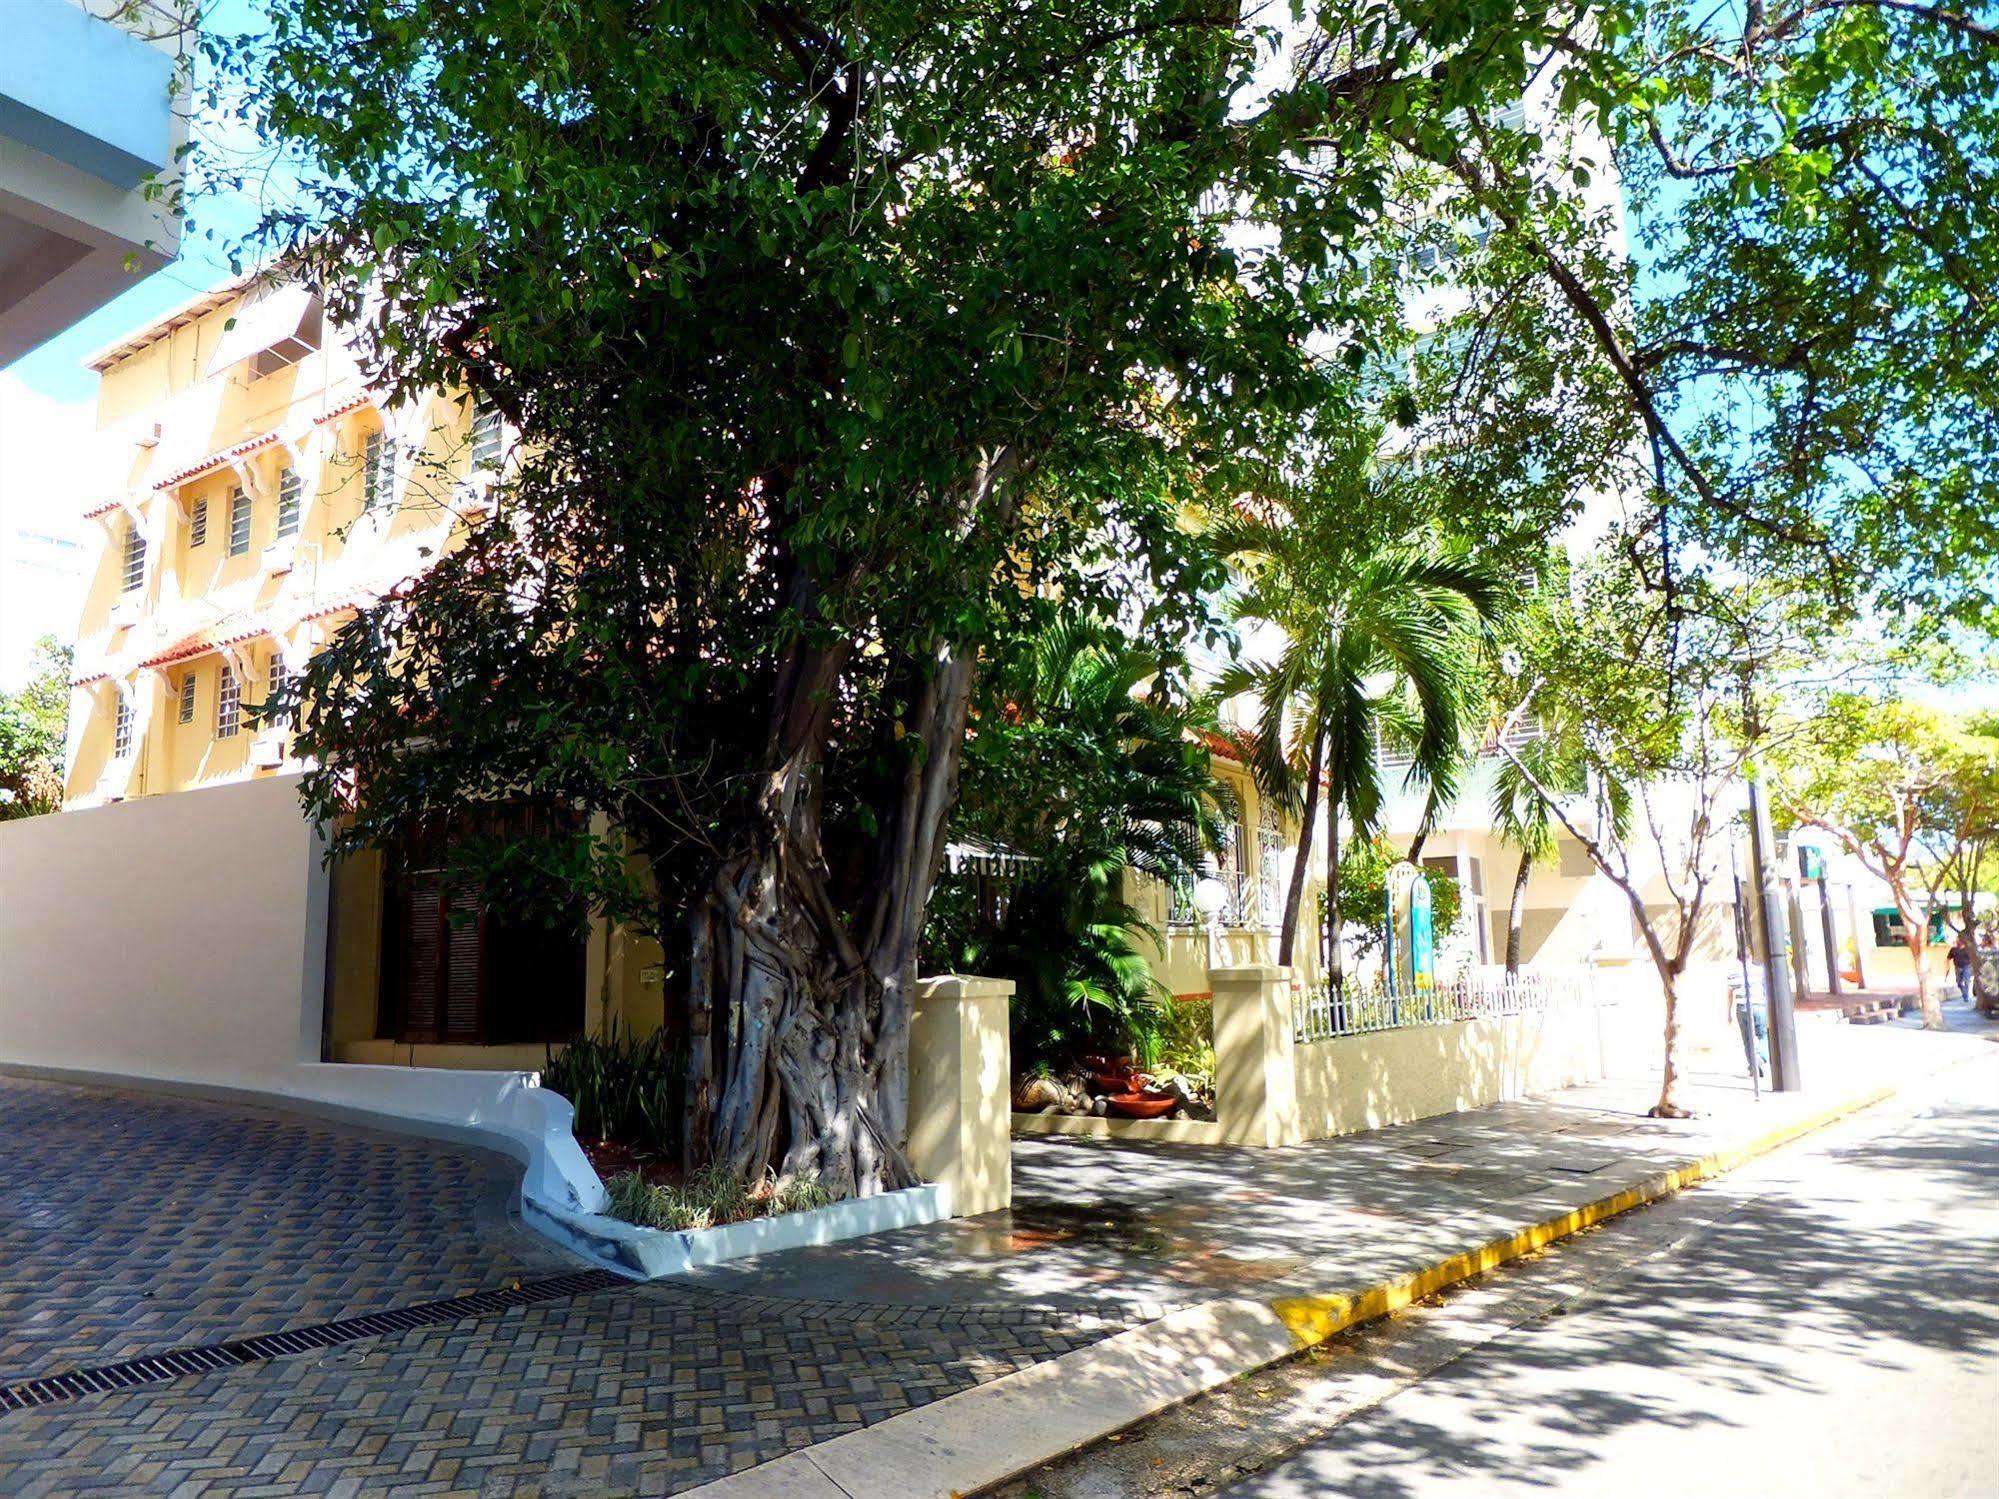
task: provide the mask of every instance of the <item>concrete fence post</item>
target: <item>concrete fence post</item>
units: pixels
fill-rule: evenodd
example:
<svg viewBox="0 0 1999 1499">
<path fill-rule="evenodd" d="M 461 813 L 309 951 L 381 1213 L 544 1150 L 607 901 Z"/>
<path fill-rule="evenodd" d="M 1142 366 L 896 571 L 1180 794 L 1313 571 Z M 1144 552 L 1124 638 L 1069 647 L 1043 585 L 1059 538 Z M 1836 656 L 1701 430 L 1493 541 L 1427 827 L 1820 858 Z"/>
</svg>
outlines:
<svg viewBox="0 0 1999 1499">
<path fill-rule="evenodd" d="M 1250 965 L 1209 971 L 1216 1064 L 1217 1120 L 1224 1140 L 1235 1145 L 1282 1146 L 1301 1140 L 1295 1082 L 1295 1035 L 1289 968 L 1273 965 Z"/>
<path fill-rule="evenodd" d="M 955 975 L 920 979 L 911 1024 L 907 1154 L 921 1179 L 947 1187 L 952 1216 L 967 1216 L 1006 1207 L 1011 1202 L 1011 1082 L 1009 1007 L 1014 981 Z"/>
</svg>

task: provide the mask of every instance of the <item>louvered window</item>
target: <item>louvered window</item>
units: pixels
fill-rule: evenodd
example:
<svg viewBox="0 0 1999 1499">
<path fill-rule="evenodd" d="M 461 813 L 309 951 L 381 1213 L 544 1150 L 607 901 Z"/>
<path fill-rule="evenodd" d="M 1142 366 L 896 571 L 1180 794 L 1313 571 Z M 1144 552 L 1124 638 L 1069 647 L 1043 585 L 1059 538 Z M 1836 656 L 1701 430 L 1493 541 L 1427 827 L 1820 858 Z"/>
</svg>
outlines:
<svg viewBox="0 0 1999 1499">
<path fill-rule="evenodd" d="M 121 692 L 117 700 L 115 721 L 113 754 L 116 759 L 126 758 L 132 753 L 134 721 L 131 699 Z"/>
<path fill-rule="evenodd" d="M 193 667 L 188 667 L 184 673 L 180 687 L 178 714 L 178 721 L 182 724 L 190 724 L 193 720 L 196 702 L 197 674 Z"/>
<path fill-rule="evenodd" d="M 385 432 L 378 430 L 368 434 L 363 448 L 364 507 L 370 511 L 386 506 L 391 502 L 394 486 L 394 447 Z"/>
<path fill-rule="evenodd" d="M 216 738 L 234 737 L 239 731 L 241 718 L 240 697 L 240 683 L 234 668 L 226 663 L 221 668 L 219 681 L 216 724 Z"/>
<path fill-rule="evenodd" d="M 228 551 L 230 556 L 244 555 L 250 548 L 252 511 L 250 498 L 240 487 L 232 491 L 230 506 Z"/>
<path fill-rule="evenodd" d="M 191 513 L 189 531 L 189 547 L 199 547 L 205 544 L 207 537 L 208 513 L 208 503 L 206 497 L 195 501 Z"/>
<path fill-rule="evenodd" d="M 481 395 L 474 398 L 471 434 L 472 466 L 475 471 L 497 469 L 500 465 L 503 442 L 502 414 L 487 396 Z"/>
<path fill-rule="evenodd" d="M 282 539 L 295 535 L 300 527 L 302 492 L 302 481 L 298 473 L 289 466 L 281 471 L 278 489 L 276 526 L 275 536 Z"/>
<path fill-rule="evenodd" d="M 275 704 L 288 682 L 289 674 L 281 654 L 274 651 L 271 657 L 268 670 L 266 704 Z M 274 718 L 271 722 L 281 722 Z"/>
<path fill-rule="evenodd" d="M 450 856 L 462 828 L 446 834 L 436 830 L 414 837 L 395 860 L 385 952 L 382 1035 L 412 1043 L 483 1045 L 556 1041 L 578 1034 L 583 1020 L 584 948 L 580 910 L 567 935 L 538 921 L 518 921 L 487 911 L 477 886 L 452 868 Z M 494 808 L 475 823 L 480 830 L 528 837 L 545 824 L 521 808 Z"/>
<path fill-rule="evenodd" d="M 124 537 L 121 583 L 123 591 L 130 592 L 139 589 L 144 583 L 147 554 L 147 544 L 142 531 L 136 522 L 128 522 Z"/>
</svg>

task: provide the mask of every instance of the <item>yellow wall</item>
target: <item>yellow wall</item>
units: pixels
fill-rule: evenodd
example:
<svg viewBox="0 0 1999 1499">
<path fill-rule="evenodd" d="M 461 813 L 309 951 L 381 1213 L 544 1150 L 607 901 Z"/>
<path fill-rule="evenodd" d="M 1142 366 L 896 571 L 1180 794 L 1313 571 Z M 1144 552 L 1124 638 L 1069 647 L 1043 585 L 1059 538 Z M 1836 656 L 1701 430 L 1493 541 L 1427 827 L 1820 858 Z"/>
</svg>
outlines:
<svg viewBox="0 0 1999 1499">
<path fill-rule="evenodd" d="M 283 648 L 295 664 L 316 649 L 347 615 L 326 610 L 362 595 L 377 595 L 419 571 L 463 535 L 463 483 L 469 470 L 469 403 L 461 393 L 436 396 L 407 410 L 383 410 L 366 400 L 361 374 L 337 337 L 296 363 L 259 377 L 247 361 L 209 377 L 206 367 L 242 299 L 234 296 L 101 368 L 97 440 L 110 451 L 104 470 L 123 474 L 128 488 L 92 501 L 124 500 L 99 517 L 100 550 L 79 621 L 77 661 L 66 802 L 78 806 L 276 773 L 297 765 L 252 767 L 253 723 L 231 740 L 215 736 L 216 691 L 225 654 L 212 649 L 164 666 L 144 665 L 209 627 L 241 626 L 253 632 L 237 646 L 246 706 L 262 702 L 271 657 Z M 367 509 L 363 457 L 369 435 L 383 431 L 405 450 L 391 504 Z M 112 747 L 120 681 L 152 707 L 130 761 L 113 761 Z M 284 569 L 268 551 L 277 540 L 280 475 L 289 467 L 301 479 L 301 520 Z M 125 538 L 136 525 L 149 539 L 146 582 L 129 594 L 122 586 Z M 160 489 L 171 477 L 228 449 L 276 436 L 236 462 Z M 230 548 L 232 496 L 240 490 L 250 503 L 249 541 L 241 551 Z M 178 687 L 190 671 L 198 684 L 193 722 L 178 723 Z M 193 544 L 193 516 L 205 502 L 206 541 Z M 121 618 L 133 602 L 137 621 Z"/>
</svg>

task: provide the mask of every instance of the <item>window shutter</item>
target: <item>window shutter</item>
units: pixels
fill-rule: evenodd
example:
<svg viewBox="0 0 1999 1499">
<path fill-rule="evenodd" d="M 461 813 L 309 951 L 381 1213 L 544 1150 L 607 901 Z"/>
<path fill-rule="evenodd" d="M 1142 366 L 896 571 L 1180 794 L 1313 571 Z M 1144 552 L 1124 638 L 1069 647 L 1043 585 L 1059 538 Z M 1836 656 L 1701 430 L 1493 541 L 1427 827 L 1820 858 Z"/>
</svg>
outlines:
<svg viewBox="0 0 1999 1499">
<path fill-rule="evenodd" d="M 300 525 L 302 490 L 302 479 L 294 469 L 288 466 L 281 471 L 278 490 L 276 531 L 275 536 L 280 539 L 296 535 Z"/>
<path fill-rule="evenodd" d="M 205 544 L 207 537 L 208 503 L 206 497 L 194 501 L 190 522 L 189 547 L 199 547 Z"/>
<path fill-rule="evenodd" d="M 229 555 L 234 556 L 246 554 L 249 549 L 251 536 L 251 499 L 240 487 L 232 491 L 230 510 Z"/>
<path fill-rule="evenodd" d="M 188 724 L 192 722 L 195 708 L 197 684 L 196 669 L 190 665 L 185 671 L 181 683 L 178 716 L 180 724 Z"/>
</svg>

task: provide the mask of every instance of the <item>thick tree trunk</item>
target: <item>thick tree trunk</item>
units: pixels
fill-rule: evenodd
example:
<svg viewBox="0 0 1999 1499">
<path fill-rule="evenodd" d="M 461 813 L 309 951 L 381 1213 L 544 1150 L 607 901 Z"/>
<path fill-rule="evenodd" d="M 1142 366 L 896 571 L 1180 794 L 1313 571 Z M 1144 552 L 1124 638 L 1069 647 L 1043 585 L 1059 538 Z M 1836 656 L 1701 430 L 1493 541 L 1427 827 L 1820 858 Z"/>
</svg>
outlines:
<svg viewBox="0 0 1999 1499">
<path fill-rule="evenodd" d="M 1296 935 L 1309 868 L 1309 858 L 1316 822 L 1320 796 L 1324 745 L 1323 736 L 1316 736 L 1308 760 L 1308 777 L 1301 813 L 1297 851 L 1293 863 L 1281 926 L 1278 965 L 1289 967 L 1293 962 Z"/>
<path fill-rule="evenodd" d="M 1668 1118 L 1691 1118 L 1692 1111 L 1684 1104 L 1679 1064 L 1680 1038 L 1677 986 L 1679 975 L 1669 970 L 1660 972 L 1663 1003 L 1663 1051 L 1662 1084 L 1659 1100 L 1650 1111 L 1651 1117 Z"/>
<path fill-rule="evenodd" d="M 1511 893 L 1508 915 L 1508 929 L 1505 950 L 1505 971 L 1508 978 L 1517 976 L 1519 970 L 1525 888 L 1528 884 L 1532 863 L 1532 855 L 1523 851 L 1520 857 Z"/>
</svg>

